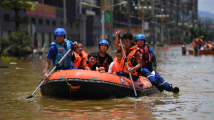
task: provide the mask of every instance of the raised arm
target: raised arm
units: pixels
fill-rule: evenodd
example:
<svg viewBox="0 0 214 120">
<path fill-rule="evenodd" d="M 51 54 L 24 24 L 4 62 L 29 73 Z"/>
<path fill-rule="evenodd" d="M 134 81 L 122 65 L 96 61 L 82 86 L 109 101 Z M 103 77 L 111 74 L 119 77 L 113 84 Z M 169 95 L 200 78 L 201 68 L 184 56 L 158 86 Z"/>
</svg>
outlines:
<svg viewBox="0 0 214 120">
<path fill-rule="evenodd" d="M 116 47 L 121 50 L 121 47 L 119 45 L 119 39 L 120 31 L 118 31 L 114 34 L 116 34 L 115 44 L 115 48 Z"/>
</svg>

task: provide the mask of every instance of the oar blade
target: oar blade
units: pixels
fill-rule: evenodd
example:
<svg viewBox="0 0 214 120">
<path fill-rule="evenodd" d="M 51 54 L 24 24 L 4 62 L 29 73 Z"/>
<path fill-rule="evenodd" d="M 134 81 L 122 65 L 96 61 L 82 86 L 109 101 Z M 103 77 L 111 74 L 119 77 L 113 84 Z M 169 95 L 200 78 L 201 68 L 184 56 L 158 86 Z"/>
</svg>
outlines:
<svg viewBox="0 0 214 120">
<path fill-rule="evenodd" d="M 32 95 L 31 95 L 26 98 L 27 99 L 32 98 L 34 96 Z"/>
</svg>

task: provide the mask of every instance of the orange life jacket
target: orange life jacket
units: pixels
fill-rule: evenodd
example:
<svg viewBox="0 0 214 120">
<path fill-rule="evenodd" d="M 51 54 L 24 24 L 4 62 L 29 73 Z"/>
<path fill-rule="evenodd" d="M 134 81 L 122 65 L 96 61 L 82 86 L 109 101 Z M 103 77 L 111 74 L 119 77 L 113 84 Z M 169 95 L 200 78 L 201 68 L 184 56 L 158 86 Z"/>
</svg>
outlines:
<svg viewBox="0 0 214 120">
<path fill-rule="evenodd" d="M 196 44 L 202 44 L 203 42 L 203 40 L 202 39 L 196 38 L 196 42 L 195 40 Z"/>
<path fill-rule="evenodd" d="M 73 64 L 77 69 L 80 69 L 84 67 L 88 54 L 83 51 L 81 52 L 81 56 L 75 52 L 74 51 L 75 59 L 74 61 Z"/>
<path fill-rule="evenodd" d="M 152 60 L 152 53 L 150 51 L 148 46 L 146 45 L 142 48 L 140 48 L 140 49 L 142 56 L 142 66 L 146 66 L 146 64 L 150 63 Z"/>
<path fill-rule="evenodd" d="M 112 73 L 116 72 L 120 72 L 121 71 L 120 68 L 120 63 L 117 58 L 114 58 L 113 63 L 112 69 Z"/>
<path fill-rule="evenodd" d="M 212 48 L 211 44 L 206 44 L 206 47 L 207 45 L 210 50 Z"/>
<path fill-rule="evenodd" d="M 195 44 L 195 42 L 193 41 L 190 47 L 192 48 L 190 49 L 193 49 Z"/>
<path fill-rule="evenodd" d="M 129 68 L 133 68 L 136 64 L 135 63 L 135 55 L 137 51 L 140 51 L 138 47 L 137 46 L 138 45 L 133 46 L 131 49 L 130 47 L 131 51 L 126 57 L 126 58 L 125 60 L 124 55 L 122 58 L 120 64 L 120 69 L 122 72 L 129 73 L 128 70 L 126 62 L 128 62 Z M 141 71 L 141 69 L 137 70 L 135 70 L 130 73 L 135 76 L 136 76 L 140 75 Z M 124 48 L 125 54 L 127 54 L 127 50 L 125 49 Z"/>
</svg>

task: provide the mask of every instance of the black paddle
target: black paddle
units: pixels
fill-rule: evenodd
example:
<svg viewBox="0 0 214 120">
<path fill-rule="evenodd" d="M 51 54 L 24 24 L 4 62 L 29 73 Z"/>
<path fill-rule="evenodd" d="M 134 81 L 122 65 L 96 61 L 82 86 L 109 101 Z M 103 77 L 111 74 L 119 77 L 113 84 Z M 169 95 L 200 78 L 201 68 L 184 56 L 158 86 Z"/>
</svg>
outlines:
<svg viewBox="0 0 214 120">
<path fill-rule="evenodd" d="M 72 46 L 69 50 L 68 52 L 67 50 L 67 52 L 57 64 L 55 67 L 54 65 L 54 67 L 47 76 L 48 79 L 49 76 L 56 68 L 64 59 L 70 52 L 73 48 L 74 45 L 72 45 Z M 33 95 L 28 96 L 26 99 L 32 98 L 33 96 L 44 82 L 45 82 L 44 78 L 40 84 L 32 94 Z"/>
</svg>

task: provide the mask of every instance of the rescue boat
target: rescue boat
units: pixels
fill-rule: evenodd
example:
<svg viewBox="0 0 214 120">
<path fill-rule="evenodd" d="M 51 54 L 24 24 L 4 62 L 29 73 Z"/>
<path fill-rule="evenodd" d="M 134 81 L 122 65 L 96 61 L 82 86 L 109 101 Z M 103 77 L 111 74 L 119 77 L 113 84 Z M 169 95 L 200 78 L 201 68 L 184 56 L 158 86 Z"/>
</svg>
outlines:
<svg viewBox="0 0 214 120">
<path fill-rule="evenodd" d="M 135 96 L 134 91 L 131 80 L 127 78 L 118 76 L 112 74 L 106 73 L 101 73 L 97 71 L 74 69 L 76 70 L 64 70 L 58 71 L 50 75 L 46 81 L 41 85 L 40 89 L 43 96 L 67 97 L 86 98 L 104 98 L 115 97 L 117 98 L 124 97 L 128 96 L 133 97 Z M 159 92 L 156 87 L 152 86 L 152 85 L 148 79 L 142 76 L 140 76 L 138 80 L 134 81 L 134 85 L 138 96 L 143 96 L 148 95 Z"/>
<path fill-rule="evenodd" d="M 198 54 L 201 55 L 207 55 L 214 54 L 214 50 L 212 50 L 206 49 L 208 50 L 204 49 L 206 50 L 198 50 Z M 189 49 L 188 51 L 190 55 L 193 55 L 194 54 L 194 50 L 193 49 Z"/>
</svg>

